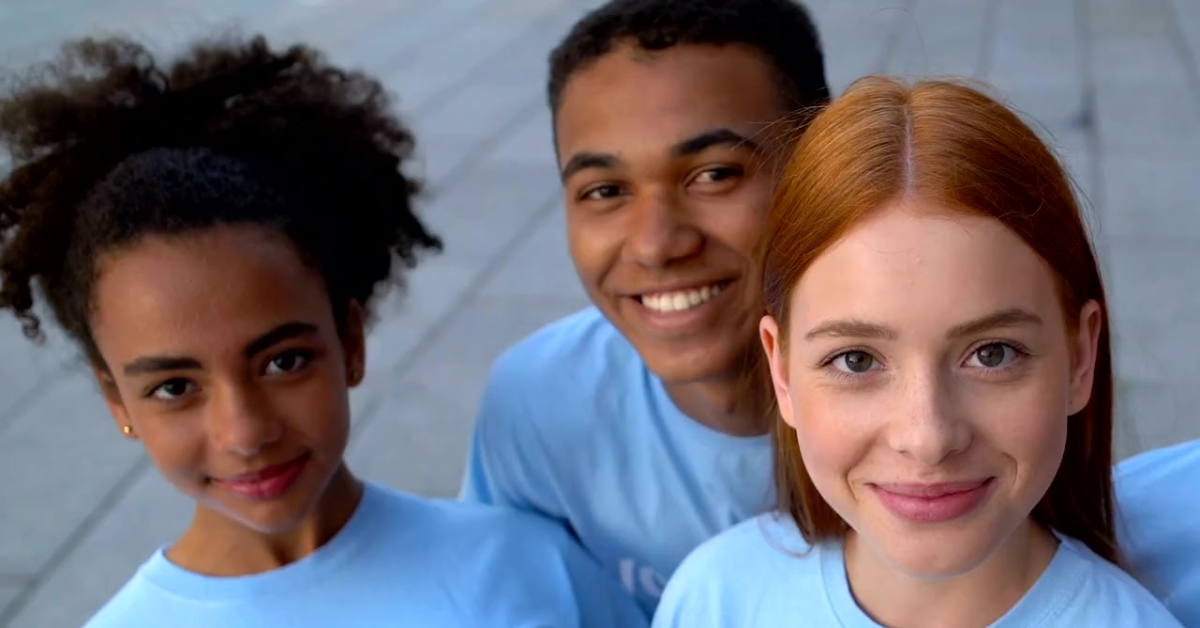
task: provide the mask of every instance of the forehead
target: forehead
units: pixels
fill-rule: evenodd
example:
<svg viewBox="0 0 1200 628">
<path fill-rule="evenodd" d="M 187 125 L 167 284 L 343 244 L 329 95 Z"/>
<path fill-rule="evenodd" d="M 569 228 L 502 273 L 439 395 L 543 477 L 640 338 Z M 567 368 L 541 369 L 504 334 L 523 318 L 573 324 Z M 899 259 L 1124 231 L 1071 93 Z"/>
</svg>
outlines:
<svg viewBox="0 0 1200 628">
<path fill-rule="evenodd" d="M 623 44 L 575 73 L 565 85 L 555 123 L 559 159 L 565 160 L 573 153 L 581 150 L 611 152 L 646 150 L 663 151 L 679 141 L 716 128 L 728 128 L 750 137 L 786 113 L 769 64 L 762 54 L 746 46 L 680 45 L 650 53 Z"/>
<path fill-rule="evenodd" d="M 148 353 L 178 353 L 197 355 L 217 350 L 230 343 L 240 346 L 246 341 L 280 324 L 300 319 L 317 323 L 328 308 L 328 299 L 318 274 L 302 264 L 289 239 L 260 228 L 222 227 L 194 234 L 167 237 L 151 236 L 106 255 L 100 260 L 92 328 L 103 353 L 115 352 L 125 355 Z"/>
<path fill-rule="evenodd" d="M 1057 282 L 1047 263 L 1015 233 L 993 218 L 930 206 L 915 200 L 887 206 L 852 229 L 849 233 L 818 257 L 800 279 L 792 298 L 793 320 L 805 327 L 833 318 L 856 318 L 869 321 L 952 325 L 1003 309 L 1024 308 L 1046 316 L 1058 305 Z"/>
</svg>

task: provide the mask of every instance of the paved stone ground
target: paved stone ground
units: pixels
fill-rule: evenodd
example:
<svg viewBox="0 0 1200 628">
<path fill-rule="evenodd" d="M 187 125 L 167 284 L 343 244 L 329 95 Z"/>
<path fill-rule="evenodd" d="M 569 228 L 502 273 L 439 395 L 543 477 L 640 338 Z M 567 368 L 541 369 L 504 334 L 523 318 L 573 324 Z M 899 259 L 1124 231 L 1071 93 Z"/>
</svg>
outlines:
<svg viewBox="0 0 1200 628">
<path fill-rule="evenodd" d="M 0 7 L 0 64 L 11 66 L 52 53 L 61 38 L 98 30 L 132 33 L 167 49 L 206 29 L 231 27 L 321 45 L 337 60 L 380 74 L 401 95 L 400 106 L 418 130 L 425 173 L 434 185 L 423 212 L 449 246 L 415 273 L 406 299 L 390 299 L 371 339 L 370 376 L 354 397 L 356 425 L 350 456 L 353 468 L 368 477 L 425 494 L 450 496 L 456 490 L 474 407 L 490 361 L 502 348 L 537 327 L 586 304 L 566 254 L 563 221 L 542 87 L 546 52 L 591 0 L 214 0 L 6 0 Z M 855 77 L 871 72 L 973 75 L 993 82 L 1054 139 L 1087 197 L 1113 303 L 1119 378 L 1119 445 L 1122 455 L 1199 436 L 1200 362 L 1188 358 L 1200 337 L 1200 273 L 1195 272 L 1200 222 L 1200 4 L 1189 0 L 810 0 L 826 42 L 831 77 L 838 92 Z M 156 476 L 138 447 L 120 438 L 77 360 L 57 336 L 42 350 L 26 343 L 11 320 L 0 323 L 0 477 L 9 478 L 0 485 L 0 628 L 67 628 L 80 625 L 155 547 L 171 539 L 187 521 L 189 506 Z"/>
</svg>

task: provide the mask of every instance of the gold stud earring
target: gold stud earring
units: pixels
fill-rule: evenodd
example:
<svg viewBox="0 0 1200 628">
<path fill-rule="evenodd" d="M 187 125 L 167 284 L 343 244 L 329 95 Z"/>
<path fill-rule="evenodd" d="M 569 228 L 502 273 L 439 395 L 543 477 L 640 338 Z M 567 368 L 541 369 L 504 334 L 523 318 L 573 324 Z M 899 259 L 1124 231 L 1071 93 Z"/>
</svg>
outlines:
<svg viewBox="0 0 1200 628">
<path fill-rule="evenodd" d="M 131 425 L 126 424 L 122 426 L 121 430 L 123 434 L 127 436 L 131 436 L 134 431 Z"/>
</svg>

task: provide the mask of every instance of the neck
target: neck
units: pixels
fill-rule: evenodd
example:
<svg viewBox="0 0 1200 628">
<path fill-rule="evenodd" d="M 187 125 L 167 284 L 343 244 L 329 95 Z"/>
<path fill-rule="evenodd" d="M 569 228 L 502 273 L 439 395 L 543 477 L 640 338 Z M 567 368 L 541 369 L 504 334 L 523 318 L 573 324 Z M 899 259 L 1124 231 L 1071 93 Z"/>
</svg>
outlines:
<svg viewBox="0 0 1200 628">
<path fill-rule="evenodd" d="M 877 623 L 893 628 L 983 628 L 998 620 L 1020 601 L 1048 566 L 1057 548 L 1058 541 L 1048 531 L 1028 520 L 979 566 L 964 574 L 945 578 L 921 578 L 902 573 L 882 560 L 852 531 L 847 536 L 845 546 L 846 572 L 856 601 Z"/>
<path fill-rule="evenodd" d="M 166 553 L 173 563 L 192 572 L 217 577 L 235 577 L 267 572 L 295 562 L 311 554 L 328 542 L 345 526 L 361 502 L 363 487 L 343 463 L 330 480 L 312 512 L 294 526 L 283 532 L 265 533 L 250 528 L 211 508 L 198 503 L 191 526 Z"/>
<path fill-rule="evenodd" d="M 747 368 L 746 364 L 756 365 L 752 355 L 727 373 L 700 380 L 685 382 L 664 382 L 664 388 L 674 404 L 687 416 L 700 423 L 720 432 L 739 437 L 761 436 L 770 432 L 771 421 L 768 412 L 771 392 L 755 370 L 757 366 Z"/>
</svg>

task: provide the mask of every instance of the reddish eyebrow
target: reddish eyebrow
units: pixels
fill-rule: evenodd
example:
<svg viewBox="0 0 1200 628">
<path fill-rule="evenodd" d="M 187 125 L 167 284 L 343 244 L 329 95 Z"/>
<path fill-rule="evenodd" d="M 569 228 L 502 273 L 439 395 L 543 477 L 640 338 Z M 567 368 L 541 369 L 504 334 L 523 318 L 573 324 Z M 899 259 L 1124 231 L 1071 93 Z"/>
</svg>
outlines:
<svg viewBox="0 0 1200 628">
<path fill-rule="evenodd" d="M 1017 307 L 1003 310 L 957 325 L 946 333 L 946 337 L 951 339 L 980 334 L 989 330 L 1025 326 L 1039 326 L 1044 323 L 1040 317 L 1026 310 Z M 900 335 L 897 331 L 884 325 L 856 319 L 845 319 L 824 322 L 810 330 L 804 335 L 807 340 L 823 337 L 838 337 L 894 340 Z"/>
</svg>

